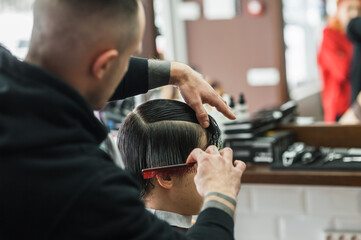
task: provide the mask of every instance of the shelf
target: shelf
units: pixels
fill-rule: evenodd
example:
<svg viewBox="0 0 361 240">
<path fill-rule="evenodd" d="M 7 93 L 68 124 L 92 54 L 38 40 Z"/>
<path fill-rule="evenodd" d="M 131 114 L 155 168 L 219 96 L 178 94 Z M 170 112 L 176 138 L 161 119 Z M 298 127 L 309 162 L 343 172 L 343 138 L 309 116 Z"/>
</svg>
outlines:
<svg viewBox="0 0 361 240">
<path fill-rule="evenodd" d="M 298 170 L 271 170 L 268 164 L 264 164 L 260 165 L 256 164 L 247 164 L 247 168 L 245 172 L 242 177 L 242 183 L 261 184 L 276 184 L 299 185 L 315 185 L 338 186 L 344 186 L 361 187 L 361 171 L 320 171 Z"/>
<path fill-rule="evenodd" d="M 247 168 L 242 178 L 242 183 L 263 184 L 308 185 L 340 186 L 361 187 L 361 171 L 348 171 L 318 170 L 296 170 L 286 169 L 276 170 L 270 169 L 269 164 L 252 164 L 248 163 Z M 330 147 L 361 148 L 361 125 L 344 125 L 336 124 L 317 123 L 310 125 L 305 125 L 287 124 L 279 125 L 276 129 L 283 130 L 292 130 L 296 135 L 296 141 L 303 142 L 310 146 L 321 147 L 319 146 Z"/>
</svg>

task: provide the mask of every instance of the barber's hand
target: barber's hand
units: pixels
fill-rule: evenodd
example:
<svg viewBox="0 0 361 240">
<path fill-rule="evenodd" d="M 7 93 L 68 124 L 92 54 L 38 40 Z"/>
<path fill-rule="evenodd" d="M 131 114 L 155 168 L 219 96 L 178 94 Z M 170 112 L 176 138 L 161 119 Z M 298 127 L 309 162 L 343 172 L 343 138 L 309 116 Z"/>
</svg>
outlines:
<svg viewBox="0 0 361 240">
<path fill-rule="evenodd" d="M 210 146 L 204 151 L 198 148 L 193 150 L 187 159 L 187 163 L 193 162 L 197 162 L 197 172 L 194 180 L 199 194 L 204 197 L 211 192 L 216 192 L 224 194 L 235 199 L 236 199 L 240 189 L 242 175 L 246 168 L 246 166 L 244 162 L 236 160 L 233 165 L 232 163 L 233 153 L 230 148 L 225 148 L 219 152 L 216 146 Z"/>
<path fill-rule="evenodd" d="M 205 128 L 209 126 L 209 122 L 208 115 L 206 111 L 203 106 L 204 102 L 214 107 L 228 118 L 233 120 L 236 119 L 230 108 L 222 97 L 204 80 L 200 74 L 185 64 L 177 62 L 172 62 L 171 65 L 170 82 L 168 83 L 178 86 L 179 89 L 182 96 L 188 105 L 196 112 L 197 118 L 201 125 Z"/>
</svg>

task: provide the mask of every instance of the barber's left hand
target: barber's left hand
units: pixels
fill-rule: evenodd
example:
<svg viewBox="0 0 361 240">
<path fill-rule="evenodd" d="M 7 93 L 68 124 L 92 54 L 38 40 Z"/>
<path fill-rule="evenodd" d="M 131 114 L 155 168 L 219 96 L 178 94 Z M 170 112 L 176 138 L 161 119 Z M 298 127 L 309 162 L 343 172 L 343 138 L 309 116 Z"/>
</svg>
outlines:
<svg viewBox="0 0 361 240">
<path fill-rule="evenodd" d="M 203 104 L 206 103 L 214 107 L 226 117 L 233 120 L 237 118 L 235 116 L 232 112 L 231 109 L 227 104 L 225 100 L 219 95 L 199 73 L 195 71 L 187 65 L 182 63 L 176 62 L 172 62 L 171 65 L 170 81 L 169 83 L 177 86 L 179 89 L 182 96 L 186 102 L 196 113 L 197 118 L 201 125 L 205 128 L 209 126 L 209 122 L 208 115 L 204 107 L 203 108 Z"/>
</svg>

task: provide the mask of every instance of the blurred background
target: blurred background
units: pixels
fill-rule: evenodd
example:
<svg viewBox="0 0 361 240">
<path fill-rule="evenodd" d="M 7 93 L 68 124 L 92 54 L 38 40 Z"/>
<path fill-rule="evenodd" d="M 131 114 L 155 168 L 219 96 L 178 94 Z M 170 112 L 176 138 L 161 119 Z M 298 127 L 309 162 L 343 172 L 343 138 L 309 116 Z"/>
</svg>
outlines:
<svg viewBox="0 0 361 240">
<path fill-rule="evenodd" d="M 322 36 L 322 30 L 325 25 L 327 16 L 333 15 L 336 9 L 336 0 L 216 0 L 145 0 L 144 4 L 147 16 L 147 25 L 142 56 L 146 57 L 180 61 L 190 65 L 205 76 L 222 87 L 224 91 L 238 101 L 239 93 L 244 93 L 250 112 L 269 106 L 282 104 L 290 99 L 297 101 L 299 116 L 312 116 L 317 120 L 322 120 L 322 109 L 320 97 L 321 83 L 317 66 L 317 52 Z M 31 33 L 32 21 L 31 9 L 34 0 L 0 0 L 0 43 L 6 46 L 12 53 L 20 58 L 25 58 Z"/>
<path fill-rule="evenodd" d="M 245 100 L 250 114 L 275 106 L 279 106 L 291 100 L 296 103 L 298 116 L 312 119 L 312 121 L 323 121 L 323 111 L 321 101 L 322 82 L 317 62 L 317 57 L 327 19 L 337 11 L 337 0 L 143 0 L 147 21 L 141 57 L 181 61 L 188 64 L 203 75 L 215 89 L 229 101 L 233 98 L 235 105 L 241 99 Z M 315 172 L 312 176 L 293 170 L 283 172 L 277 171 L 272 173 L 268 166 L 254 170 L 250 164 L 242 180 L 242 187 L 236 214 L 235 238 L 246 240 L 266 239 L 271 240 L 290 240 L 361 239 L 361 201 L 360 176 L 352 172 Z M 33 21 L 31 12 L 34 0 L 0 0 L 0 44 L 5 45 L 18 59 L 24 59 L 28 49 Z M 345 147 L 357 147 L 361 149 L 359 138 L 361 133 L 360 124 L 353 127 L 338 128 L 333 125 L 325 128 L 311 127 L 300 128 L 297 132 L 299 141 L 303 141 L 312 146 Z M 151 90 L 148 94 L 108 104 L 105 110 L 97 113 L 110 129 L 117 129 L 117 124 L 138 104 L 151 98 L 180 98 L 174 87 Z M 222 116 L 216 116 L 217 121 L 222 120 Z M 305 165 L 303 170 L 307 170 L 310 165 Z"/>
</svg>

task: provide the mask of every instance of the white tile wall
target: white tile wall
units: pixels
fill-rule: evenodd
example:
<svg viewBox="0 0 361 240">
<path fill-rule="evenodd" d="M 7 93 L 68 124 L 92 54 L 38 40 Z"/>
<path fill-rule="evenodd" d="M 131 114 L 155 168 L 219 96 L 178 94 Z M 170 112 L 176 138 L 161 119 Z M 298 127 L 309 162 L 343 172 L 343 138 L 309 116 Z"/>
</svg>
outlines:
<svg viewBox="0 0 361 240">
<path fill-rule="evenodd" d="M 251 206 L 250 191 L 252 188 L 248 185 L 245 184 L 241 186 L 241 189 L 239 195 L 238 194 L 237 210 L 236 214 L 245 213 L 249 213 L 251 210 Z"/>
<path fill-rule="evenodd" d="M 235 236 L 236 240 L 259 240 L 263 239 L 272 240 L 325 240 L 324 230 L 344 230 L 361 231 L 361 188 L 323 187 L 283 185 L 267 185 L 243 184 L 238 199 L 235 221 Z"/>
<path fill-rule="evenodd" d="M 305 212 L 304 207 L 304 193 L 303 189 L 299 188 L 291 188 L 287 186 L 276 186 L 259 186 L 256 188 L 250 189 L 251 195 L 251 202 L 254 212 L 263 214 L 266 213 L 281 215 L 279 214 L 302 214 Z"/>
<path fill-rule="evenodd" d="M 321 239 L 324 235 L 324 229 L 330 229 L 332 222 L 331 218 L 324 217 L 306 216 L 286 216 L 281 218 L 280 227 L 281 239 L 290 240 L 317 240 Z"/>
<path fill-rule="evenodd" d="M 308 213 L 311 215 L 337 215 L 356 216 L 360 215 L 360 202 L 361 190 L 358 188 L 350 188 L 314 187 L 310 187 L 306 189 L 306 204 L 308 208 Z"/>
<path fill-rule="evenodd" d="M 357 231 L 361 231 L 361 216 L 357 216 L 359 217 L 339 217 L 335 218 L 334 223 L 335 230 L 344 230 Z"/>
<path fill-rule="evenodd" d="M 275 240 L 279 239 L 278 226 L 278 221 L 277 217 L 268 215 L 241 214 L 242 215 L 237 215 L 236 219 L 235 228 L 235 240 L 253 240 L 260 239 Z"/>
</svg>

